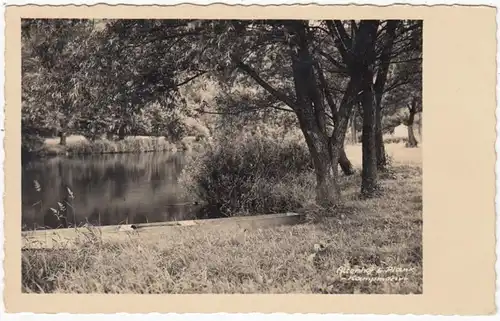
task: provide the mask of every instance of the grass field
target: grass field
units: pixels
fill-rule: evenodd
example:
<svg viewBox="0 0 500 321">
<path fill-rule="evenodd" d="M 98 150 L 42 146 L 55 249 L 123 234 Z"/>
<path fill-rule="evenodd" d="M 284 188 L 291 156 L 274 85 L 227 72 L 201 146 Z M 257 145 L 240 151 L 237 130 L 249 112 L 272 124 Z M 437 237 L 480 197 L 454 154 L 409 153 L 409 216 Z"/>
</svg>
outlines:
<svg viewBox="0 0 500 321">
<path fill-rule="evenodd" d="M 390 170 L 379 175 L 384 196 L 369 200 L 359 199 L 361 152 L 361 145 L 347 146 L 347 153 L 357 170 L 356 175 L 342 178 L 344 203 L 340 207 L 319 213 L 311 210 L 307 224 L 257 230 L 198 228 L 178 228 L 150 239 L 104 244 L 90 241 L 77 250 L 27 250 L 22 253 L 23 292 L 110 293 L 395 293 L 399 294 L 422 293 L 422 161 L 421 148 L 405 148 L 403 144 L 390 144 L 385 147 L 393 162 Z M 354 274 L 353 268 L 363 268 Z M 368 280 L 368 276 L 380 278 Z"/>
</svg>

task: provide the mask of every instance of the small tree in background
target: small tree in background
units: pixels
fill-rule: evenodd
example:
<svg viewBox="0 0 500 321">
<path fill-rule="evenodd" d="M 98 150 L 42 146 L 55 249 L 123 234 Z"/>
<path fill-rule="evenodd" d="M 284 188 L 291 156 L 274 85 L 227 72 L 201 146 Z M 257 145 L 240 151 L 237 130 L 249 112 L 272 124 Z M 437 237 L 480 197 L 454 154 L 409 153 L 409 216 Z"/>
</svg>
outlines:
<svg viewBox="0 0 500 321">
<path fill-rule="evenodd" d="M 82 81 L 83 62 L 90 56 L 93 27 L 93 20 L 73 19 L 22 19 L 22 120 L 26 129 L 23 133 L 34 132 L 33 128 L 39 128 L 38 134 L 47 130 L 58 130 L 60 137 L 60 144 L 65 145 L 66 134 L 74 130 L 79 121 L 82 109 L 82 103 L 88 99 L 88 93 L 81 86 Z"/>
</svg>

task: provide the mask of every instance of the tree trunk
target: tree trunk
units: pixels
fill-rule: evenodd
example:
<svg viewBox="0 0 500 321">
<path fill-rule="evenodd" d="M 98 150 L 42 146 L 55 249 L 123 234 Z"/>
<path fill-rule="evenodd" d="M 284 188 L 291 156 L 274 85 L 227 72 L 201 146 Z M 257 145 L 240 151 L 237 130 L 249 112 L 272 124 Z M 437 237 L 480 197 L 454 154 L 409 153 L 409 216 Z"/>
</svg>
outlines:
<svg viewBox="0 0 500 321">
<path fill-rule="evenodd" d="M 352 164 L 348 158 L 346 154 L 344 146 L 342 146 L 339 153 L 339 162 L 338 162 L 343 172 L 346 176 L 349 176 L 354 174 L 354 170 Z"/>
<path fill-rule="evenodd" d="M 348 68 L 348 73 L 351 79 L 350 81 L 356 83 L 361 82 L 361 97 L 358 96 L 358 89 L 351 96 L 356 98 L 356 103 L 360 99 L 362 103 L 363 124 L 362 135 L 362 149 L 363 157 L 362 182 L 361 191 L 363 195 L 370 197 L 374 195 L 377 188 L 377 164 L 376 141 L 376 104 L 373 85 L 374 68 L 377 57 L 375 49 L 377 34 L 380 24 L 380 20 L 363 20 L 354 28 L 352 28 L 352 35 L 350 39 L 343 26 L 342 22 L 336 20 L 332 22 L 327 20 L 327 27 L 339 36 L 340 41 L 336 41 L 336 45 Z M 345 45 L 346 41 L 351 42 L 352 46 L 350 50 L 346 50 Z M 351 23 L 355 26 L 355 21 Z"/>
<path fill-rule="evenodd" d="M 408 133 L 408 141 L 406 145 L 406 147 L 412 148 L 418 146 L 418 142 L 416 139 L 414 132 L 414 126 L 415 108 L 415 104 L 413 101 L 410 109 L 410 113 L 407 125 Z"/>
<path fill-rule="evenodd" d="M 376 148 L 377 162 L 377 166 L 378 170 L 385 170 L 387 165 L 387 159 L 384 142 L 383 137 L 382 127 L 381 120 L 381 114 L 380 105 L 377 106 L 376 115 Z"/>
<path fill-rule="evenodd" d="M 60 131 L 59 134 L 59 136 L 60 140 L 59 145 L 64 146 L 66 146 L 66 133 L 64 131 Z"/>
<path fill-rule="evenodd" d="M 363 121 L 362 136 L 362 175 L 361 194 L 366 197 L 373 197 L 378 188 L 377 183 L 376 121 L 376 105 L 377 105 L 374 88 L 374 69 L 376 58 L 375 45 L 377 37 L 377 31 L 380 24 L 380 20 L 362 20 L 357 29 L 353 53 L 350 57 L 351 61 L 348 66 L 351 79 L 360 78 L 361 84 L 361 94 L 360 98 L 362 106 Z"/>
<path fill-rule="evenodd" d="M 407 124 L 408 130 L 408 141 L 406 145 L 406 147 L 412 148 L 418 146 L 418 142 L 416 139 L 414 132 L 414 122 L 415 116 L 417 112 L 417 99 L 414 97 L 411 101 L 410 105 L 408 106 L 409 110 L 409 116 Z"/>
<path fill-rule="evenodd" d="M 354 169 L 345 152 L 345 137 L 351 116 L 352 116 L 351 125 L 353 135 L 357 142 L 357 133 L 355 127 L 355 118 L 356 112 L 354 109 L 354 105 L 357 101 L 356 95 L 360 88 L 360 77 L 351 77 L 345 93 L 340 104 L 339 111 L 336 116 L 336 125 L 332 134 L 332 141 L 339 143 L 339 161 L 341 168 L 346 176 L 354 174 Z"/>
<path fill-rule="evenodd" d="M 125 130 L 125 125 L 121 125 L 118 131 L 118 140 L 124 140 L 126 135 Z"/>
<path fill-rule="evenodd" d="M 376 127 L 375 114 L 376 112 L 374 94 L 372 84 L 373 73 L 369 70 L 364 77 L 364 85 L 362 97 L 363 109 L 363 121 L 362 144 L 362 182 L 361 193 L 366 197 L 373 197 L 377 189 L 377 160 Z"/>
<path fill-rule="evenodd" d="M 376 142 L 377 166 L 378 170 L 385 170 L 387 163 L 387 158 L 383 139 L 382 124 L 382 107 L 381 105 L 391 59 L 391 55 L 394 42 L 396 29 L 398 25 L 398 20 L 390 20 L 387 24 L 387 30 L 384 45 L 380 59 L 380 66 L 376 78 L 374 86 L 376 104 L 375 119 Z"/>
<path fill-rule="evenodd" d="M 422 141 L 422 112 L 420 112 L 419 117 L 418 125 L 417 130 L 418 128 L 418 134 L 421 141 Z"/>
<path fill-rule="evenodd" d="M 339 125 L 339 117 L 336 105 L 332 97 L 322 70 L 320 64 L 316 62 L 314 65 L 318 77 L 320 89 L 312 90 L 320 93 L 312 96 L 319 98 L 318 102 L 326 100 L 330 109 L 334 127 Z M 354 174 L 353 167 L 346 154 L 344 147 L 345 139 L 342 139 L 342 145 L 340 151 L 338 163 L 346 176 Z M 329 148 L 333 148 L 335 146 L 331 145 L 332 140 L 329 140 Z M 338 170 L 338 166 L 334 166 L 334 171 Z M 350 93 L 345 96 L 350 98 Z M 354 128 L 354 138 L 356 133 Z M 345 97 L 343 101 L 345 104 Z"/>
<path fill-rule="evenodd" d="M 414 134 L 413 124 L 407 126 L 408 128 L 408 142 L 406 145 L 406 147 L 412 148 L 414 147 L 418 147 L 418 142 Z"/>
<path fill-rule="evenodd" d="M 306 109 L 299 109 L 297 113 L 299 124 L 309 150 L 313 165 L 316 177 L 316 202 L 323 207 L 329 207 L 337 204 L 340 200 L 340 189 L 337 182 L 338 172 L 335 165 L 339 163 L 340 149 L 329 142 L 327 137 L 322 133 L 317 130 L 317 128 L 311 120 L 311 115 L 307 115 Z"/>
<path fill-rule="evenodd" d="M 355 108 L 354 107 L 352 112 L 351 127 L 351 142 L 352 144 L 356 144 L 358 143 L 356 125 L 356 117 L 357 117 Z"/>
<path fill-rule="evenodd" d="M 317 83 L 313 65 L 313 60 L 309 50 L 308 40 L 304 23 L 297 21 L 292 21 L 288 27 L 292 34 L 296 35 L 295 41 L 290 44 L 290 56 L 291 60 L 296 98 L 296 105 L 294 109 L 307 144 L 312 160 L 316 176 L 316 199 L 318 204 L 322 206 L 327 207 L 337 204 L 340 199 L 340 190 L 337 181 L 337 166 L 339 159 L 340 147 L 336 141 L 331 141 L 327 135 L 326 126 L 326 117 L 323 97 Z"/>
<path fill-rule="evenodd" d="M 327 145 L 325 141 L 317 143 L 310 147 L 310 150 L 315 171 L 317 184 L 316 189 L 316 199 L 319 205 L 326 207 L 332 206 L 338 204 L 340 197 L 340 189 L 337 182 L 337 171 L 333 170 L 334 166 L 332 165 L 338 162 L 333 162 Z M 338 161 L 338 151 L 334 151 L 335 157 Z"/>
<path fill-rule="evenodd" d="M 382 116 L 381 107 L 382 93 L 377 91 L 375 86 L 375 138 L 376 150 L 377 168 L 382 171 L 386 169 L 387 163 L 387 159 L 383 137 L 382 124 Z"/>
</svg>

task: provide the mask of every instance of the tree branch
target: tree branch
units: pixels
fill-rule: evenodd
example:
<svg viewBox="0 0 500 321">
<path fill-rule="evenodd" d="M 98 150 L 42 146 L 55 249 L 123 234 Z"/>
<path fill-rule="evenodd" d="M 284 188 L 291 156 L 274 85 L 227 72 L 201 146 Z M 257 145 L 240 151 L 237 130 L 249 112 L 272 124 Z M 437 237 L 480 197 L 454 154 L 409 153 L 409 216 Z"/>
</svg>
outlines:
<svg viewBox="0 0 500 321">
<path fill-rule="evenodd" d="M 173 85 L 168 88 L 169 89 L 175 89 L 186 84 L 195 79 L 207 73 L 207 71 L 202 71 L 197 74 L 191 77 L 190 77 L 183 81 L 179 83 Z"/>
<path fill-rule="evenodd" d="M 326 20 L 326 24 L 331 33 L 332 38 L 342 57 L 344 61 L 349 62 L 349 57 L 347 53 L 351 50 L 352 39 L 349 38 L 345 29 L 342 24 L 339 20 L 334 20 L 332 23 L 332 20 Z"/>
<path fill-rule="evenodd" d="M 347 33 L 343 25 L 340 20 L 334 20 L 335 29 L 346 50 L 350 50 L 351 46 L 351 42 L 352 40 Z"/>
<path fill-rule="evenodd" d="M 388 87 L 385 87 L 384 92 L 385 93 L 386 93 L 395 89 L 401 86 L 403 86 L 409 84 L 413 81 L 413 79 L 409 79 L 409 80 L 402 81 L 400 82 L 396 82 L 392 84 Z"/>
<path fill-rule="evenodd" d="M 390 20 L 387 24 L 386 38 L 383 42 L 383 47 L 380 59 L 380 64 L 378 69 L 374 86 L 376 101 L 376 107 L 379 111 L 382 98 L 386 84 L 389 67 L 391 60 L 390 55 L 392 51 L 394 42 L 396 29 L 398 24 L 398 20 Z"/>
<path fill-rule="evenodd" d="M 330 63 L 340 69 L 339 70 L 339 71 L 344 73 L 348 71 L 347 70 L 346 66 L 344 66 L 336 60 L 330 55 L 326 54 L 325 52 L 318 48 L 316 48 L 316 50 L 319 54 L 327 59 Z"/>
<path fill-rule="evenodd" d="M 323 93 L 330 108 L 331 113 L 331 117 L 335 125 L 337 122 L 337 108 L 334 102 L 330 92 L 328 89 L 328 86 L 323 72 L 318 63 L 316 63 L 316 65 L 318 76 L 320 83 L 321 88 L 322 86 Z"/>
<path fill-rule="evenodd" d="M 325 32 L 326 34 L 330 34 L 330 31 L 322 27 L 318 26 L 309 26 L 306 28 L 313 30 L 311 29 L 315 29 Z"/>
<path fill-rule="evenodd" d="M 272 95 L 276 98 L 295 110 L 296 108 L 296 103 L 290 98 L 285 94 L 281 92 L 274 88 L 257 74 L 258 73 L 248 65 L 243 62 L 238 58 L 233 57 L 232 59 L 236 66 L 240 69 L 246 73 L 252 78 L 262 87 Z"/>
<path fill-rule="evenodd" d="M 422 58 L 413 58 L 411 59 L 395 61 L 391 61 L 391 64 L 405 63 L 410 62 L 422 62 Z"/>
</svg>

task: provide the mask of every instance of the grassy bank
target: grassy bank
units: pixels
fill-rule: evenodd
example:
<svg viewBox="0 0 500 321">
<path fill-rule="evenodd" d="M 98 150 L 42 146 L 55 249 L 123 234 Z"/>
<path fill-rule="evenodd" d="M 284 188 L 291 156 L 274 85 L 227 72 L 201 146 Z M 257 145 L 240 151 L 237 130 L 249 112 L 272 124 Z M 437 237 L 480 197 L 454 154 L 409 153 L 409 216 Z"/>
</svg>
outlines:
<svg viewBox="0 0 500 321">
<path fill-rule="evenodd" d="M 167 151 L 172 152 L 187 150 L 200 150 L 203 146 L 204 142 L 198 140 L 194 137 L 189 136 L 177 143 L 173 143 L 169 141 L 164 137 L 136 136 L 129 136 L 122 140 L 115 140 L 99 139 L 91 142 L 82 136 L 75 135 L 67 137 L 66 146 L 59 145 L 59 138 L 52 138 L 46 139 L 40 148 L 31 153 L 42 156 L 52 156 L 74 154 L 104 154 L 127 153 L 158 152 L 163 152 Z"/>
<path fill-rule="evenodd" d="M 385 193 L 379 198 L 364 201 L 359 198 L 360 179 L 358 170 L 356 175 L 342 178 L 345 202 L 341 207 L 323 212 L 311 212 L 307 224 L 269 229 L 243 231 L 238 229 L 192 228 L 179 228 L 154 238 L 122 243 L 101 243 L 90 241 L 77 250 L 23 251 L 22 258 L 23 292 L 132 293 L 363 293 L 422 293 L 422 185 L 421 148 L 408 149 L 399 144 L 386 146 L 394 165 L 390 171 L 381 175 L 381 183 Z M 383 269 L 378 277 L 402 277 L 396 281 L 371 281 L 358 279 L 367 275 L 357 273 L 353 278 L 337 273 L 355 267 L 369 268 L 375 266 Z M 361 152 L 359 145 L 349 146 L 347 152 L 355 166 L 359 168 Z M 390 272 L 389 268 L 402 268 L 406 271 Z"/>
</svg>

